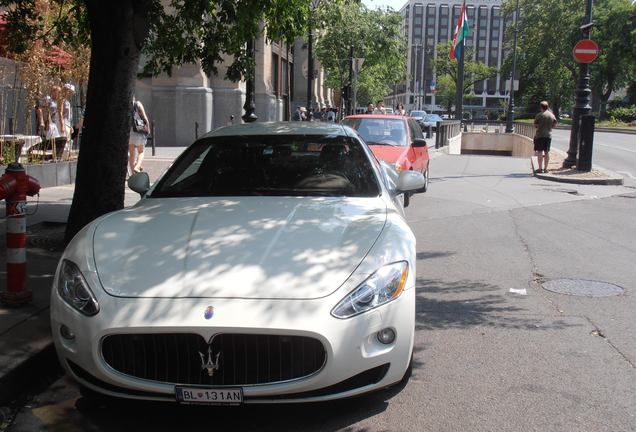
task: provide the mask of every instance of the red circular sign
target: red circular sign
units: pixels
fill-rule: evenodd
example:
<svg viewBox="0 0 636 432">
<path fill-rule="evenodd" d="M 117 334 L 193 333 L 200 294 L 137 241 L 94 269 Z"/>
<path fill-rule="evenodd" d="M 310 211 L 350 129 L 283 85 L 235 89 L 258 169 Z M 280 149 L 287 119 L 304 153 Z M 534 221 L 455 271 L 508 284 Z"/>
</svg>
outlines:
<svg viewBox="0 0 636 432">
<path fill-rule="evenodd" d="M 576 43 L 573 49 L 573 55 L 575 60 L 580 63 L 590 63 L 594 61 L 598 56 L 599 52 L 599 48 L 597 44 L 593 40 L 589 39 L 583 39 Z"/>
</svg>

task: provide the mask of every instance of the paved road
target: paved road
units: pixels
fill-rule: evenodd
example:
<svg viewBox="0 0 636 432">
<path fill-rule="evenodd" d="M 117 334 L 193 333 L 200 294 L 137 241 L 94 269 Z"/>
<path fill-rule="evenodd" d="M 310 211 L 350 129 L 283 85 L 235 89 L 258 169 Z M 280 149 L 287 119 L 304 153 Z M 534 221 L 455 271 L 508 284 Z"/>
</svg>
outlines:
<svg viewBox="0 0 636 432">
<path fill-rule="evenodd" d="M 636 308 L 636 245 L 636 194 L 633 189 L 617 186 L 565 185 L 531 178 L 529 160 L 480 156 L 441 156 L 431 162 L 432 177 L 429 192 L 414 197 L 407 216 L 418 238 L 418 293 L 415 367 L 413 377 L 401 391 L 383 393 L 356 400 L 317 405 L 194 409 L 169 405 L 129 403 L 94 408 L 78 395 L 75 385 L 62 378 L 22 410 L 11 431 L 49 431 L 196 430 L 223 426 L 230 430 L 271 431 L 416 431 L 636 431 L 636 325 L 633 312 Z M 542 288 L 542 283 L 561 278 L 582 279 L 615 283 L 626 290 L 625 295 L 599 298 L 580 297 L 553 293 Z"/>
<path fill-rule="evenodd" d="M 636 134 L 628 134 L 601 132 L 596 132 L 594 137 L 593 150 L 593 165 L 602 167 L 618 173 L 624 176 L 624 184 L 630 186 L 636 186 Z M 553 130 L 553 145 L 557 148 L 567 152 L 569 146 L 570 130 Z"/>
</svg>

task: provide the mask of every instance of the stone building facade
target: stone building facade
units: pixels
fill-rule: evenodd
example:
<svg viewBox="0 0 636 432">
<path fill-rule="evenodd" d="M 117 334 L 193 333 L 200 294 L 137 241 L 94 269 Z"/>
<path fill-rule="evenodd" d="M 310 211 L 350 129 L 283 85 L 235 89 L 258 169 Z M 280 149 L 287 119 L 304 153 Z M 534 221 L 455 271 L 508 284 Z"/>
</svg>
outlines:
<svg viewBox="0 0 636 432">
<path fill-rule="evenodd" d="M 198 136 L 213 129 L 233 123 L 240 123 L 245 101 L 246 86 L 244 81 L 234 82 L 225 79 L 226 65 L 219 65 L 217 75 L 207 76 L 198 65 L 191 64 L 173 68 L 172 76 L 163 75 L 139 80 L 136 87 L 136 96 L 144 105 L 155 128 L 156 146 L 187 146 Z M 293 46 L 287 47 L 284 43 L 270 42 L 262 37 L 255 42 L 255 112 L 259 121 L 275 121 L 288 120 L 297 106 L 307 106 L 307 46 L 300 38 Z M 324 74 L 319 62 L 314 58 L 314 72 L 312 105 L 319 108 L 332 105 L 332 91 L 324 86 Z"/>
</svg>

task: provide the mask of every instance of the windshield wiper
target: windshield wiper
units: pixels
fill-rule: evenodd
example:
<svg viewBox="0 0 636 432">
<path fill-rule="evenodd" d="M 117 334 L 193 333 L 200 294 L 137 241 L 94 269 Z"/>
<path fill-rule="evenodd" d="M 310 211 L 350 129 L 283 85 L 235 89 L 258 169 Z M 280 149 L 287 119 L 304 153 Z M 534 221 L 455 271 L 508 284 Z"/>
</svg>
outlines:
<svg viewBox="0 0 636 432">
<path fill-rule="evenodd" d="M 387 142 L 382 142 L 366 141 L 367 145 L 373 145 L 390 146 L 396 146 L 393 144 L 391 144 Z"/>
</svg>

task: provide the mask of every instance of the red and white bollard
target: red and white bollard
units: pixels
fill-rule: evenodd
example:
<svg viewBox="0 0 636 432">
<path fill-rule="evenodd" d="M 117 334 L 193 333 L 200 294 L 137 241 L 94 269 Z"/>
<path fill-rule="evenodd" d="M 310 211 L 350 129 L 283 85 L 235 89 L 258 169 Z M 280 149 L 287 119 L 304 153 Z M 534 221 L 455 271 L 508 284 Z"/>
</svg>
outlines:
<svg viewBox="0 0 636 432">
<path fill-rule="evenodd" d="M 24 168 L 21 164 L 15 163 L 9 165 L 0 180 L 0 199 L 6 199 L 7 233 L 6 237 L 7 255 L 6 267 L 7 271 L 7 290 L 0 293 L 0 302 L 13 306 L 19 306 L 32 301 L 32 292 L 26 288 L 26 196 L 33 196 L 39 192 L 40 188 L 39 182 L 34 178 L 27 175 Z"/>
</svg>

